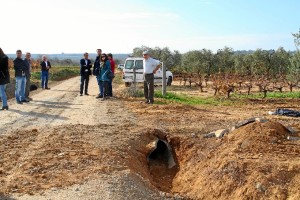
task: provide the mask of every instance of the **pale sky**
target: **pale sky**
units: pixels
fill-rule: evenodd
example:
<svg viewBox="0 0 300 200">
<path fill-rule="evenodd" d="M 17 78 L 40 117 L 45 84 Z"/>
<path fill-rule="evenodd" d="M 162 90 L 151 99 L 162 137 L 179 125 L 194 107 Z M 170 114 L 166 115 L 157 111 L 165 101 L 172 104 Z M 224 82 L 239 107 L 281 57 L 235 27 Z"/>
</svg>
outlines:
<svg viewBox="0 0 300 200">
<path fill-rule="evenodd" d="M 7 53 L 14 53 L 18 49 L 40 54 L 55 53 L 81 53 L 86 52 L 95 53 L 96 49 L 100 48 L 107 53 L 131 53 L 133 48 L 145 45 L 151 47 L 168 47 L 172 50 L 177 50 L 183 53 L 192 50 L 200 50 L 204 48 L 215 51 L 228 46 L 235 50 L 276 49 L 283 46 L 286 50 L 295 50 L 292 33 L 298 33 L 300 26 L 300 0 L 294 0 L 159 0 L 52 0 L 1 0 L 0 17 L 1 21 L 0 38 L 0 47 Z"/>
</svg>

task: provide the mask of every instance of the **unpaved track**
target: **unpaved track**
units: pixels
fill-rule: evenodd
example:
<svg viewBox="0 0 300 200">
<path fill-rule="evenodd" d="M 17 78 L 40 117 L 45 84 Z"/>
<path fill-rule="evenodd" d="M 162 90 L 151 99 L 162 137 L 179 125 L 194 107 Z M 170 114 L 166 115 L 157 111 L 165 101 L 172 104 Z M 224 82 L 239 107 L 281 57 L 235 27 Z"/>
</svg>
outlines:
<svg viewBox="0 0 300 200">
<path fill-rule="evenodd" d="M 0 112 L 0 132 L 2 137 L 13 135 L 22 135 L 18 133 L 27 130 L 34 135 L 30 136 L 34 142 L 31 142 L 27 147 L 22 150 L 20 157 L 16 159 L 16 163 L 21 166 L 11 170 L 9 175 L 4 179 L 16 180 L 24 174 L 18 174 L 22 167 L 19 163 L 35 158 L 36 161 L 39 157 L 39 153 L 32 153 L 39 150 L 43 155 L 43 159 L 49 157 L 49 164 L 56 155 L 50 154 L 43 149 L 43 145 L 49 149 L 49 145 L 46 141 L 56 137 L 60 137 L 66 133 L 72 139 L 72 135 L 74 131 L 82 132 L 90 134 L 88 141 L 81 141 L 84 145 L 93 143 L 95 147 L 100 147 L 106 154 L 114 149 L 119 148 L 117 144 L 126 143 L 127 139 L 122 137 L 123 133 L 119 131 L 119 125 L 125 126 L 124 132 L 126 132 L 136 120 L 134 115 L 124 109 L 122 101 L 116 98 L 112 98 L 106 101 L 102 101 L 95 98 L 98 93 L 98 86 L 96 82 L 95 77 L 91 77 L 89 87 L 89 96 L 79 96 L 79 76 L 65 81 L 51 88 L 51 90 L 42 90 L 31 97 L 34 99 L 29 103 L 25 103 L 21 105 L 16 104 L 14 99 L 9 100 L 9 110 Z M 81 174 L 83 181 L 79 181 L 79 184 L 71 184 L 67 187 L 62 186 L 39 190 L 18 193 L 22 188 L 14 189 L 7 189 L 10 194 L 0 195 L 0 199 L 161 199 L 160 193 L 153 188 L 149 183 L 145 183 L 141 176 L 123 167 L 117 165 L 119 157 L 114 160 L 113 152 L 111 156 L 100 154 L 102 160 L 98 167 L 92 166 L 91 169 L 99 173 Z M 65 173 L 66 182 L 71 181 L 72 177 Z M 62 170 L 51 171 L 52 174 L 61 173 Z M 47 161 L 41 160 L 44 166 L 47 166 Z M 64 141 L 60 141 L 62 145 L 61 149 L 64 149 Z M 38 130 L 37 134 L 31 130 Z M 17 141 L 19 146 L 25 145 L 20 145 L 21 141 Z M 64 158 L 58 165 L 64 162 Z M 35 184 L 32 188 L 36 188 Z"/>
<path fill-rule="evenodd" d="M 103 102 L 95 98 L 98 93 L 98 87 L 94 77 L 92 77 L 89 86 L 89 96 L 79 96 L 79 78 L 76 77 L 65 81 L 60 84 L 55 86 L 49 90 L 44 90 L 32 96 L 33 100 L 29 103 L 25 103 L 21 105 L 15 103 L 14 99 L 9 101 L 9 110 L 4 112 L 0 112 L 0 132 L 2 133 L 8 130 L 15 129 L 36 127 L 52 126 L 64 124 L 79 124 L 92 125 L 99 124 L 99 122 L 107 124 L 113 124 L 122 119 L 122 118 L 115 116 L 111 116 L 112 113 L 118 115 L 115 111 L 111 109 L 109 104 L 113 104 L 116 99 L 110 99 L 109 102 Z"/>
</svg>

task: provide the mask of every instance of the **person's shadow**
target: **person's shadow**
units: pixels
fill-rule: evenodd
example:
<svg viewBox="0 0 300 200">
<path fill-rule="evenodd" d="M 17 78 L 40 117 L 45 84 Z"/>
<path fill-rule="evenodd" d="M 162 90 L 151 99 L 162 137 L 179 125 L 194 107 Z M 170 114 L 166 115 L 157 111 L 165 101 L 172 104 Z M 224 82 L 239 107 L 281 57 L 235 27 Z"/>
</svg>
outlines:
<svg viewBox="0 0 300 200">
<path fill-rule="evenodd" d="M 26 116 L 30 116 L 38 118 L 53 119 L 66 120 L 69 118 L 65 117 L 61 117 L 60 115 L 55 115 L 44 113 L 40 113 L 32 111 L 28 112 L 20 111 L 22 110 L 13 109 L 9 109 L 9 111 L 15 112 L 21 115 Z M 15 120 L 17 121 L 20 119 Z"/>
<path fill-rule="evenodd" d="M 14 198 L 8 197 L 1 193 L 0 194 L 0 200 L 17 200 Z"/>
</svg>

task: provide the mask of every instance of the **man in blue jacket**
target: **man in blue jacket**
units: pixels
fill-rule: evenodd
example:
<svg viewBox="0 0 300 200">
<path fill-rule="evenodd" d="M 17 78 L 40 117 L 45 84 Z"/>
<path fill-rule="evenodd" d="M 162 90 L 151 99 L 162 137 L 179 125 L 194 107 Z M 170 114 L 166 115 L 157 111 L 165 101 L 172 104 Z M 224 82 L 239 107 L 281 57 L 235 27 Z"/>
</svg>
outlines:
<svg viewBox="0 0 300 200">
<path fill-rule="evenodd" d="M 85 95 L 89 95 L 88 92 L 89 77 L 91 74 L 91 69 L 92 65 L 90 59 L 88 59 L 88 53 L 84 53 L 84 58 L 80 60 L 80 73 L 81 77 L 80 86 L 80 96 L 82 96 L 83 92 L 83 87 L 84 89 L 84 93 Z"/>
</svg>

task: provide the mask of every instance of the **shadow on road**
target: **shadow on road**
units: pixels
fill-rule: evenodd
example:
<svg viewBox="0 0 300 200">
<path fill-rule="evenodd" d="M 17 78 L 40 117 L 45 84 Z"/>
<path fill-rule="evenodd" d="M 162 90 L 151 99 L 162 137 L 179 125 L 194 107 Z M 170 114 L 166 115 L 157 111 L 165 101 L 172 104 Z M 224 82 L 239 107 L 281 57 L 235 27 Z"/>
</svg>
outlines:
<svg viewBox="0 0 300 200">
<path fill-rule="evenodd" d="M 3 195 L 4 194 L 0 194 L 0 199 L 3 200 L 17 200 L 15 198 L 11 198 Z"/>
<path fill-rule="evenodd" d="M 30 111 L 31 112 L 26 112 L 19 110 L 13 109 L 9 109 L 9 111 L 15 112 L 21 115 L 28 116 L 36 117 L 40 118 L 51 119 L 68 120 L 68 118 L 66 117 L 62 117 L 59 115 L 53 115 L 45 113 L 41 113 Z"/>
</svg>

